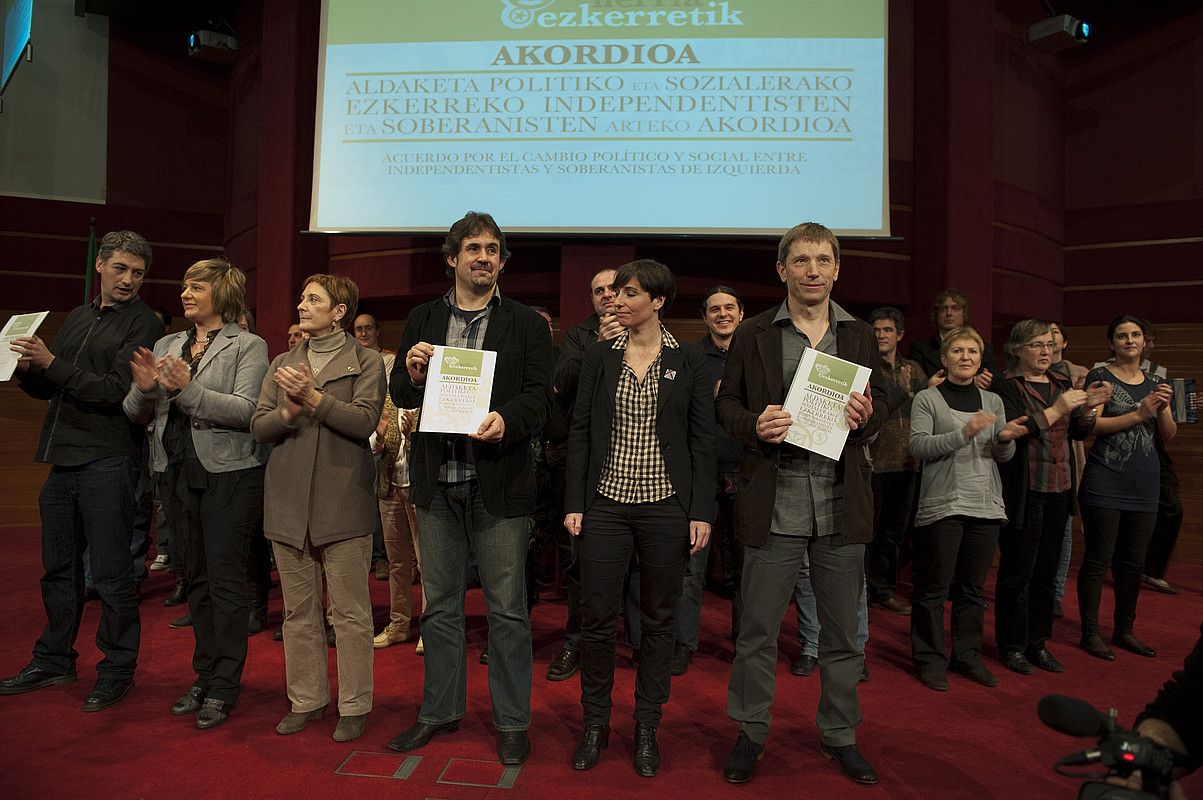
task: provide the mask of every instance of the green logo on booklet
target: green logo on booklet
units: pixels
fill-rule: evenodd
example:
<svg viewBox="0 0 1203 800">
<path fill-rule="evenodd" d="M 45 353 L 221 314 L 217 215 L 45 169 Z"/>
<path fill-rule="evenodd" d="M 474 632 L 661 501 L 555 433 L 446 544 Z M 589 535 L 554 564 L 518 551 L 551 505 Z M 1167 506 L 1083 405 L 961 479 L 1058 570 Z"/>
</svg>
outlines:
<svg viewBox="0 0 1203 800">
<path fill-rule="evenodd" d="M 443 351 L 443 374 L 448 375 L 455 375 L 475 378 L 480 376 L 483 368 L 484 352 L 449 348 Z"/>
<path fill-rule="evenodd" d="M 816 353 L 816 358 L 808 379 L 813 384 L 842 393 L 850 393 L 853 389 L 852 385 L 857 373 L 857 365 L 828 357 L 821 353 Z"/>
</svg>

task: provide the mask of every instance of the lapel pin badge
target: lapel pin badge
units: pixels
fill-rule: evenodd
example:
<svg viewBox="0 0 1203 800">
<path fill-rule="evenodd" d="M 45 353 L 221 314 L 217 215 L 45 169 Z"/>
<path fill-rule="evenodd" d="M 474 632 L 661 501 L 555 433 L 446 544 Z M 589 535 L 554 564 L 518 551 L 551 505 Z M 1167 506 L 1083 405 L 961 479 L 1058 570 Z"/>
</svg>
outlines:
<svg viewBox="0 0 1203 800">
<path fill-rule="evenodd" d="M 676 370 L 670 369 L 665 369 L 664 374 L 664 378 L 667 380 L 674 380 L 677 374 Z"/>
</svg>

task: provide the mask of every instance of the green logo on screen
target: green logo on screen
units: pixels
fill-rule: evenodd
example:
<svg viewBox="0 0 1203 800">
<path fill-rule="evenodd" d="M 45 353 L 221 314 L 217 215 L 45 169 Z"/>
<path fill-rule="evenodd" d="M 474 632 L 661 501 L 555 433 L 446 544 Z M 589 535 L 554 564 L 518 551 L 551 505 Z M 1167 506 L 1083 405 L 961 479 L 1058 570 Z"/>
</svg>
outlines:
<svg viewBox="0 0 1203 800">
<path fill-rule="evenodd" d="M 731 9 L 729 0 L 709 0 L 704 7 L 678 8 L 617 9 L 613 8 L 594 9 L 588 2 L 582 2 L 570 11 L 546 11 L 557 0 L 502 0 L 501 22 L 509 28 L 519 30 L 535 25 L 542 28 L 561 28 L 684 27 L 743 26 L 741 9 Z"/>
</svg>

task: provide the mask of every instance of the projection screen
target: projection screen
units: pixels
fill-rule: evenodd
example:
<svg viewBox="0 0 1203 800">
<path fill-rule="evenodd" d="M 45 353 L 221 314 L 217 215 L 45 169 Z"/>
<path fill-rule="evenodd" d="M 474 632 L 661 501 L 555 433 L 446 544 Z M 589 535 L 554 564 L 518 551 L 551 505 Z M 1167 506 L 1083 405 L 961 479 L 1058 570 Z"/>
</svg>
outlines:
<svg viewBox="0 0 1203 800">
<path fill-rule="evenodd" d="M 888 236 L 886 105 L 886 0 L 324 0 L 321 33 L 311 231 L 441 233 L 468 209 L 490 210 L 509 233 L 775 235 L 804 218 L 820 221 L 843 235 Z"/>
</svg>

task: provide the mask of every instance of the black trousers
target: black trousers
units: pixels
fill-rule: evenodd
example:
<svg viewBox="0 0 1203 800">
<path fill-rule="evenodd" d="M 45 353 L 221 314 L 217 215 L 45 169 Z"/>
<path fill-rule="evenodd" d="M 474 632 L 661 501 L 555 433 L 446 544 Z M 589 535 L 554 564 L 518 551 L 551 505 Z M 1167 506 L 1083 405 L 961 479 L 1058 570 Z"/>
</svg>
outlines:
<svg viewBox="0 0 1203 800">
<path fill-rule="evenodd" d="M 920 676 L 945 672 L 949 662 L 944 649 L 944 601 L 951 598 L 951 662 L 967 667 L 980 666 L 985 604 L 984 585 L 999 537 L 1000 522 L 955 515 L 917 529 L 914 536 L 915 557 L 915 577 L 912 597 L 911 636 L 913 661 Z"/>
<path fill-rule="evenodd" d="M 205 688 L 209 697 L 234 704 L 238 699 L 247 650 L 247 567 L 251 542 L 262 521 L 264 467 L 208 475 L 200 480 L 186 478 L 174 464 L 165 475 L 164 488 L 173 527 L 172 534 L 183 555 L 183 569 L 189 585 L 188 599 L 195 638 L 193 665 L 197 684 Z"/>
<path fill-rule="evenodd" d="M 1101 507 L 1082 503 L 1082 516 L 1085 544 L 1084 560 L 1078 575 L 1078 598 L 1083 636 L 1098 635 L 1098 614 L 1104 576 L 1110 563 L 1115 589 L 1114 634 L 1132 633 L 1145 557 L 1156 519 L 1156 512 L 1136 512 Z"/>
<path fill-rule="evenodd" d="M 1156 578 L 1164 579 L 1183 521 L 1183 509 L 1180 498 L 1178 477 L 1172 466 L 1163 461 L 1160 482 L 1160 494 L 1156 520 L 1145 560 L 1144 574 Z"/>
<path fill-rule="evenodd" d="M 689 544 L 689 519 L 675 496 L 654 503 L 622 504 L 598 495 L 585 514 L 580 539 L 581 597 L 581 698 L 585 724 L 609 724 L 615 663 L 615 630 L 622 601 L 623 583 L 632 552 L 637 552 L 640 564 L 640 656 L 635 685 L 635 721 L 658 727 L 662 706 L 669 698 L 671 663 L 674 648 L 676 607 L 681 593 Z"/>
<path fill-rule="evenodd" d="M 916 484 L 916 473 L 908 470 L 871 474 L 874 503 L 874 539 L 867 549 L 866 576 L 870 600 L 880 602 L 893 598 L 896 590 L 899 565 L 899 555 L 910 524 L 913 496 Z"/>
<path fill-rule="evenodd" d="M 1070 492 L 1049 493 L 1028 491 L 1026 525 L 1009 527 L 999 538 L 1000 560 L 996 584 L 995 633 L 1001 658 L 1009 652 L 1024 652 L 1041 649 L 1051 635 L 1056 581 L 1066 524 L 1069 514 Z"/>
</svg>

